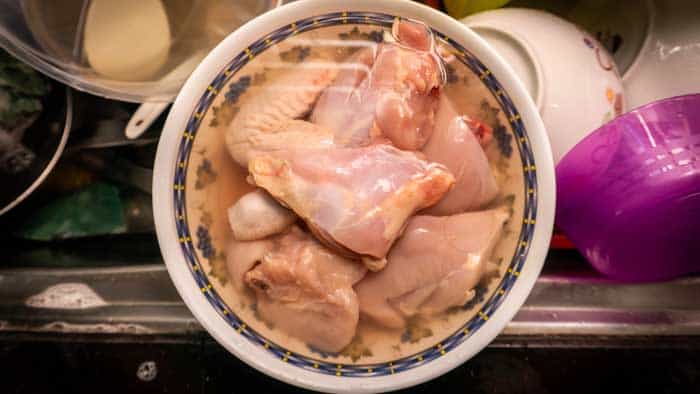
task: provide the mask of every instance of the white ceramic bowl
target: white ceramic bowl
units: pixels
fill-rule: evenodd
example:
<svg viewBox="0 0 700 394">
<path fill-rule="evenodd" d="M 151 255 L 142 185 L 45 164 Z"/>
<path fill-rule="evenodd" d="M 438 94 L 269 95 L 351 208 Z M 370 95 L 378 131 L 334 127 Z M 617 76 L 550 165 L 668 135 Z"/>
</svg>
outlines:
<svg viewBox="0 0 700 394">
<path fill-rule="evenodd" d="M 547 253 L 552 226 L 555 202 L 553 164 L 548 140 L 536 108 L 525 89 L 505 62 L 479 37 L 459 22 L 428 7 L 409 1 L 383 0 L 311 0 L 289 4 L 258 17 L 228 37 L 207 56 L 184 85 L 171 110 L 158 146 L 153 185 L 153 203 L 158 240 L 170 275 L 180 294 L 197 319 L 219 343 L 243 361 L 268 375 L 294 385 L 321 391 L 346 392 L 375 392 L 399 389 L 429 380 L 458 366 L 477 353 L 495 338 L 524 302 L 535 282 Z M 292 36 L 326 25 L 361 24 L 388 27 L 397 16 L 422 20 L 438 32 L 440 42 L 451 46 L 480 88 L 491 93 L 488 97 L 503 113 L 499 115 L 511 133 L 507 139 L 513 146 L 512 154 L 520 160 L 515 171 L 523 180 L 521 215 L 514 219 L 513 249 L 503 264 L 503 276 L 496 281 L 493 292 L 485 295 L 482 306 L 457 330 L 411 356 L 374 364 L 338 364 L 288 350 L 284 344 L 270 341 L 237 315 L 234 306 L 228 305 L 220 296 L 225 289 L 215 280 L 210 280 L 211 258 L 217 258 L 220 248 L 217 234 L 210 234 L 209 222 L 222 220 L 221 215 L 208 215 L 206 220 L 198 207 L 189 209 L 187 204 L 217 204 L 215 196 L 203 194 L 212 179 L 226 171 L 197 147 L 207 139 L 216 137 L 209 132 L 211 107 L 223 102 L 220 93 L 228 82 L 242 77 L 236 73 L 251 58 L 265 55 L 265 50 Z M 224 149 L 212 143 L 211 149 Z"/>
<path fill-rule="evenodd" d="M 624 85 L 629 108 L 635 108 L 661 99 L 700 92 L 700 22 L 700 2 L 692 0 L 678 1 L 667 1 L 655 0 L 651 9 L 651 26 L 649 35 L 635 62 L 624 74 Z"/>
<path fill-rule="evenodd" d="M 488 42 L 508 61 L 525 85 L 538 106 L 550 138 L 555 164 L 574 146 L 588 134 L 624 111 L 623 89 L 621 80 L 613 60 L 603 47 L 589 34 L 564 19 L 543 11 L 514 8 L 505 8 L 473 15 L 461 20 Z"/>
</svg>

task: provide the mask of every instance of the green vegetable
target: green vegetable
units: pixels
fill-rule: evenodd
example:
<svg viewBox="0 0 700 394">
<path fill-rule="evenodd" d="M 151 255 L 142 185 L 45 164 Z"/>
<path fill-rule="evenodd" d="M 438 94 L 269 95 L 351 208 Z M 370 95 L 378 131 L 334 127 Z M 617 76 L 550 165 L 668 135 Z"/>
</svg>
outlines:
<svg viewBox="0 0 700 394">
<path fill-rule="evenodd" d="M 444 4 L 448 14 L 455 18 L 462 18 L 468 15 L 483 11 L 484 11 L 501 7 L 507 4 L 511 0 L 444 0 Z"/>
<path fill-rule="evenodd" d="M 6 52 L 0 49 L 0 85 L 6 90 L 14 91 L 19 94 L 30 96 L 44 96 L 49 92 L 50 86 L 46 78 L 27 65 L 16 59 Z"/>
<path fill-rule="evenodd" d="M 41 100 L 50 90 L 50 82 L 43 76 L 31 68 L 0 49 L 0 129 L 12 130 L 24 120 L 30 118 L 42 110 Z"/>
<path fill-rule="evenodd" d="M 122 233 L 126 228 L 126 220 L 123 214 L 123 206 L 117 187 L 104 183 L 97 183 L 76 193 L 58 199 L 40 208 L 28 217 L 24 222 L 19 224 L 15 234 L 23 238 L 44 241 L 89 236 Z"/>
</svg>

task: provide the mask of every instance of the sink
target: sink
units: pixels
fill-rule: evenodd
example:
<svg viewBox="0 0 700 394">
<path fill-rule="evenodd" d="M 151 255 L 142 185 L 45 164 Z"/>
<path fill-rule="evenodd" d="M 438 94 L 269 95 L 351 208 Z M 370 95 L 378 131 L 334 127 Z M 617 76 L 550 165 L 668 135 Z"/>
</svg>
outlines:
<svg viewBox="0 0 700 394">
<path fill-rule="evenodd" d="M 166 268 L 159 258 L 126 265 L 116 251 L 114 256 L 105 255 L 101 262 L 112 261 L 120 265 L 93 267 L 58 267 L 5 268 L 0 270 L 0 332 L 46 333 L 63 334 L 170 335 L 183 336 L 205 333 L 181 300 L 170 280 Z M 654 336 L 655 342 L 690 336 L 700 336 L 700 304 L 696 301 L 700 290 L 700 277 L 688 277 L 666 282 L 649 284 L 619 284 L 601 277 L 588 268 L 583 258 L 573 252 L 551 251 L 542 274 L 525 304 L 492 346 L 592 346 L 597 344 L 616 345 L 645 341 Z"/>
<path fill-rule="evenodd" d="M 88 335 L 95 338 L 175 336 L 181 338 L 206 336 L 204 331 L 184 305 L 171 282 L 160 256 L 152 224 L 148 195 L 141 199 L 141 216 L 132 222 L 139 224 L 118 233 L 46 242 L 21 239 L 10 235 L 23 215 L 32 212 L 36 204 L 55 198 L 51 193 L 41 191 L 12 214 L 0 217 L 0 244 L 5 255 L 0 261 L 0 333 L 64 336 L 68 334 Z M 700 277 L 690 276 L 671 281 L 649 284 L 621 284 L 606 279 L 597 274 L 574 249 L 551 249 L 542 274 L 525 304 L 492 346 L 616 346 L 669 343 L 690 337 L 700 339 Z M 141 166 L 151 162 L 162 118 L 138 141 L 127 140 L 122 133 L 133 105 L 76 94 L 77 129 L 73 131 L 62 162 L 80 159 L 91 166 L 97 175 L 113 182 L 124 182 L 144 193 L 150 181 L 143 179 L 150 171 L 142 167 L 134 179 L 130 164 L 113 169 L 105 152 L 112 152 L 117 157 L 127 156 L 138 159 Z"/>
</svg>

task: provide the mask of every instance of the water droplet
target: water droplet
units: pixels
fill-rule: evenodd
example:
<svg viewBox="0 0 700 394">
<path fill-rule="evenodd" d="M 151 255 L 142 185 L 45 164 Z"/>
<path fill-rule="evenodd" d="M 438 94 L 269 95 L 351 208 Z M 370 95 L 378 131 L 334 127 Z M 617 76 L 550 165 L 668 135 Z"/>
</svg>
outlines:
<svg viewBox="0 0 700 394">
<path fill-rule="evenodd" d="M 136 374 L 138 378 L 142 381 L 149 382 L 155 379 L 157 375 L 157 369 L 155 361 L 146 361 L 141 363 L 138 368 Z"/>
</svg>

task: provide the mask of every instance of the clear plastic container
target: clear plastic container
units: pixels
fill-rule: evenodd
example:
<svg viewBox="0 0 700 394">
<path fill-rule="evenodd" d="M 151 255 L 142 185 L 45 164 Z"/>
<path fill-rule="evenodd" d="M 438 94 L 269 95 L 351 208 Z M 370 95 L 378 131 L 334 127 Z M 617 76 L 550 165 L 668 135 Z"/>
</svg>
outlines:
<svg viewBox="0 0 700 394">
<path fill-rule="evenodd" d="M 153 101 L 169 101 L 173 99 L 188 76 L 202 57 L 222 39 L 250 19 L 278 5 L 281 0 L 69 0 L 53 1 L 31 0 L 0 0 L 0 46 L 42 72 L 77 89 L 108 98 L 134 102 Z"/>
</svg>

